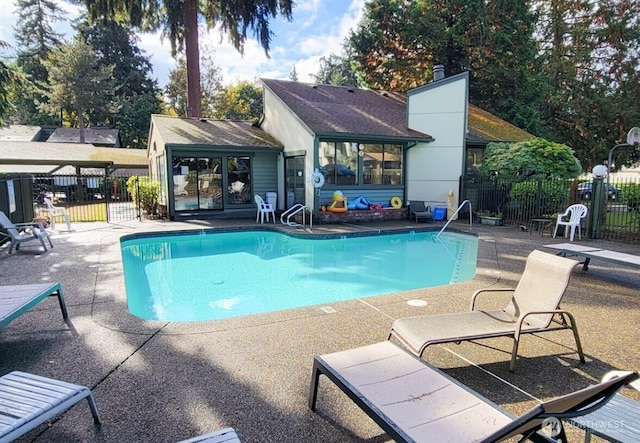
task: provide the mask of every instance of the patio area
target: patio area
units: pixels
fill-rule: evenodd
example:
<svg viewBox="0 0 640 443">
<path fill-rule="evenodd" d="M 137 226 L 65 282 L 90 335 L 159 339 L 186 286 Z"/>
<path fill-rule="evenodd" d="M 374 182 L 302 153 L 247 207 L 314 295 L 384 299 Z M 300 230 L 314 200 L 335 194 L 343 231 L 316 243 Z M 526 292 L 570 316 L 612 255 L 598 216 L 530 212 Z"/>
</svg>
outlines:
<svg viewBox="0 0 640 443">
<path fill-rule="evenodd" d="M 518 281 L 527 255 L 534 249 L 555 253 L 541 245 L 566 241 L 523 231 L 516 227 L 469 225 L 460 221 L 451 224 L 449 229 L 474 232 L 479 238 L 477 275 L 468 282 L 331 304 L 333 313 L 316 306 L 229 319 L 192 323 L 166 323 L 139 319 L 128 313 L 119 240 L 122 235 L 151 231 L 186 230 L 256 224 L 251 220 L 191 221 L 180 222 L 74 223 L 72 232 L 58 231 L 51 235 L 55 248 L 43 254 L 36 242 L 23 245 L 23 251 L 8 255 L 8 243 L 0 247 L 0 285 L 51 282 L 61 282 L 74 331 L 63 322 L 56 299 L 45 300 L 0 331 L 0 375 L 17 369 L 86 386 L 92 389 L 104 425 L 95 429 L 86 401 L 78 404 L 52 422 L 25 435 L 19 442 L 174 442 L 226 427 L 233 427 L 243 442 L 384 442 L 389 438 L 335 386 L 322 378 L 316 414 L 307 409 L 307 399 L 314 356 L 386 340 L 393 320 L 400 317 L 467 310 L 471 293 L 482 286 L 513 287 Z M 521 414 L 537 402 L 587 386 L 612 369 L 639 370 L 638 326 L 640 322 L 639 272 L 634 269 L 594 260 L 586 273 L 579 265 L 574 270 L 562 307 L 575 315 L 587 362 L 581 365 L 569 330 L 522 338 L 515 374 L 508 372 L 512 341 L 506 338 L 430 347 L 425 353 L 425 359 L 512 413 Z M 313 226 L 314 233 L 391 229 L 423 226 L 403 220 L 393 221 Z M 637 245 L 583 239 L 575 243 L 638 255 Z M 585 433 L 568 426 L 569 436 L 581 442 Z M 640 401 L 639 392 L 626 389 L 623 394 Z M 413 298 L 427 301 L 426 307 L 407 304 Z"/>
</svg>

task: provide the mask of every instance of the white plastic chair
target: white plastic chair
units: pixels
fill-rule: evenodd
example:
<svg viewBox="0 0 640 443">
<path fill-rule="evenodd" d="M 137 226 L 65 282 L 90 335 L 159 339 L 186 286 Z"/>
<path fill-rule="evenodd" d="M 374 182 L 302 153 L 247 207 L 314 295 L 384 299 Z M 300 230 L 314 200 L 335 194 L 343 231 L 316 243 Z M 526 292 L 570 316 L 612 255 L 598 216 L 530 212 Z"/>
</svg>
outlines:
<svg viewBox="0 0 640 443">
<path fill-rule="evenodd" d="M 70 221 L 70 217 L 66 209 L 62 207 L 58 207 L 54 206 L 53 202 L 49 198 L 45 197 L 44 201 L 47 206 L 48 211 L 50 216 L 51 229 L 55 229 L 55 219 L 58 217 L 63 217 L 66 223 L 68 231 L 71 231 Z"/>
<path fill-rule="evenodd" d="M 265 202 L 259 195 L 255 194 L 254 199 L 257 205 L 256 223 L 260 218 L 260 223 L 264 223 L 265 217 L 266 214 L 266 220 L 268 223 L 270 213 L 273 220 L 273 223 L 275 223 L 275 208 L 270 204 Z"/>
<path fill-rule="evenodd" d="M 570 228 L 570 241 L 573 241 L 576 228 L 577 228 L 579 240 L 581 237 L 581 220 L 586 217 L 588 210 L 586 206 L 581 204 L 574 204 L 567 208 L 563 214 L 559 214 L 557 220 L 553 235 L 555 239 L 559 225 L 565 226 L 564 233 L 564 237 L 566 238 Z"/>
</svg>

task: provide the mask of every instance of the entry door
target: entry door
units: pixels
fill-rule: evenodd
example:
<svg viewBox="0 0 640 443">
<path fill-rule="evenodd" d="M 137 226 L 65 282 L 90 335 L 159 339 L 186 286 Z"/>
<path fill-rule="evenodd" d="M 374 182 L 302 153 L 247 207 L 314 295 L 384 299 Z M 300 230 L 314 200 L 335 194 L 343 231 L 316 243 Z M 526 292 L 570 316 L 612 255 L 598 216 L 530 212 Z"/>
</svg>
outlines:
<svg viewBox="0 0 640 443">
<path fill-rule="evenodd" d="M 286 207 L 289 208 L 298 203 L 305 204 L 305 183 L 304 160 L 304 156 L 298 156 L 294 157 L 287 157 L 285 160 L 285 183 L 287 194 Z"/>
</svg>

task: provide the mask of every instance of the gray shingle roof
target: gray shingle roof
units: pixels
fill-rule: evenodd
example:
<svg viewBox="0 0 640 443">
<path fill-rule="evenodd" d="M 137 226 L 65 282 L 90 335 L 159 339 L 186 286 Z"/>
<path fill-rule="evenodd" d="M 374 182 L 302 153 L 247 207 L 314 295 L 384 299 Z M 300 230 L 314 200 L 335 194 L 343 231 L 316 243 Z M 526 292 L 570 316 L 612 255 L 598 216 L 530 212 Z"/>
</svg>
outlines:
<svg viewBox="0 0 640 443">
<path fill-rule="evenodd" d="M 335 133 L 357 134 L 409 138 L 413 140 L 431 140 L 430 136 L 407 128 L 406 94 L 328 85 L 321 85 L 279 80 L 261 79 L 264 85 L 281 99 L 314 133 L 323 135 Z M 493 141 L 522 141 L 536 137 L 527 132 L 475 106 L 469 104 L 469 131 L 466 141 L 481 144 Z"/>
<path fill-rule="evenodd" d="M 280 98 L 304 123 L 311 131 L 318 135 L 341 134 L 369 135 L 378 138 L 388 137 L 415 140 L 429 141 L 433 138 L 427 134 L 407 129 L 406 97 L 402 94 L 339 86 L 313 84 L 281 80 L 261 79 L 263 85 Z"/>
<path fill-rule="evenodd" d="M 235 121 L 172 117 L 163 115 L 152 115 L 152 123 L 160 135 L 164 143 L 170 145 L 189 145 L 231 147 L 256 147 L 282 149 L 282 144 L 263 130 L 254 126 L 252 121 Z"/>
</svg>

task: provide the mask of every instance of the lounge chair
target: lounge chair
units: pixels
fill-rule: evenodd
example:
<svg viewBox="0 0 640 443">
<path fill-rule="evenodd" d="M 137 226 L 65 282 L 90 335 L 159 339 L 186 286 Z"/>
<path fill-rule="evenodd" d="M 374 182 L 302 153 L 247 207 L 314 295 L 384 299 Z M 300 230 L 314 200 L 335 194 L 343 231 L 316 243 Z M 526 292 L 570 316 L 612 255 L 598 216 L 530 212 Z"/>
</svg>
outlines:
<svg viewBox="0 0 640 443">
<path fill-rule="evenodd" d="M 630 399 L 620 394 L 616 394 L 605 405 L 591 413 L 571 418 L 567 421 L 585 430 L 585 443 L 590 443 L 592 434 L 612 442 L 627 443 L 637 443 L 640 439 L 640 402 Z M 602 378 L 603 382 L 619 376 L 624 376 L 624 371 L 611 371 Z M 640 392 L 640 380 L 636 380 L 627 384 Z"/>
<path fill-rule="evenodd" d="M 497 442 L 519 435 L 525 440 L 567 442 L 562 420 L 590 413 L 602 406 L 623 386 L 637 379 L 638 373 L 626 372 L 615 378 L 555 399 L 539 404 L 521 416 L 516 418 L 490 401 L 436 368 L 417 358 L 393 342 L 387 341 L 363 347 L 315 357 L 309 396 L 309 408 L 315 412 L 320 375 L 325 375 L 345 393 L 391 437 L 398 442 Z"/>
<path fill-rule="evenodd" d="M 51 225 L 51 229 L 55 229 L 55 224 L 56 218 L 61 217 L 63 218 L 67 226 L 68 231 L 71 231 L 70 221 L 70 217 L 66 209 L 62 207 L 56 207 L 51 200 L 47 196 L 44 199 L 45 204 L 46 204 L 49 215 Z"/>
<path fill-rule="evenodd" d="M 68 320 L 68 314 L 60 283 L 46 283 L 44 284 L 35 284 L 4 286 L 0 286 L 0 328 L 7 326 L 12 321 L 42 301 L 50 296 L 54 296 L 58 298 L 59 304 L 62 312 L 63 320 L 71 327 L 70 323 Z"/>
<path fill-rule="evenodd" d="M 433 221 L 433 214 L 429 206 L 425 206 L 424 201 L 415 201 L 411 200 L 409 205 L 410 213 L 410 220 L 414 219 L 416 223 L 421 219 L 429 221 Z"/>
<path fill-rule="evenodd" d="M 100 425 L 100 420 L 94 398 L 90 390 L 86 387 L 72 384 L 23 372 L 15 371 L 0 377 L 0 443 L 9 442 L 21 436 L 71 407 L 85 398 L 87 399 L 95 424 Z"/>
<path fill-rule="evenodd" d="M 6 233 L 0 232 L 0 234 L 10 238 L 11 242 L 9 253 L 11 254 L 14 248 L 19 251 L 20 244 L 34 240 L 39 240 L 46 253 L 47 249 L 45 239 L 49 242 L 50 246 L 54 248 L 48 233 L 42 223 L 18 223 L 14 224 L 7 216 L 4 212 L 0 211 L 0 227 L 6 231 Z"/>
<path fill-rule="evenodd" d="M 594 247 L 579 245 L 568 243 L 562 243 L 560 244 L 552 244 L 544 245 L 544 247 L 559 250 L 558 255 L 565 256 L 581 256 L 585 258 L 583 265 L 583 270 L 588 272 L 588 267 L 591 259 L 595 259 L 640 269 L 640 256 L 614 251 L 606 250 Z"/>
<path fill-rule="evenodd" d="M 216 431 L 189 439 L 178 442 L 179 443 L 241 443 L 238 437 L 233 428 L 227 428 L 222 430 Z"/>
<path fill-rule="evenodd" d="M 570 275 L 577 261 L 535 250 L 528 255 L 524 271 L 516 288 L 490 288 L 477 290 L 472 294 L 470 311 L 466 312 L 403 318 L 397 320 L 393 323 L 389 338 L 394 338 L 420 358 L 427 347 L 434 344 L 451 343 L 497 337 L 513 337 L 513 346 L 510 367 L 511 372 L 515 371 L 515 366 L 520 337 L 524 334 L 538 333 L 566 329 L 572 329 L 581 362 L 585 361 L 574 317 L 568 311 L 560 309 L 559 305 L 568 285 Z M 503 309 L 493 310 L 480 310 L 476 308 L 476 297 L 487 292 L 512 292 L 511 300 Z"/>
<path fill-rule="evenodd" d="M 587 216 L 588 209 L 585 205 L 579 204 L 575 204 L 568 207 L 564 213 L 558 215 L 553 235 L 555 239 L 559 226 L 564 226 L 564 237 L 566 238 L 570 230 L 570 241 L 573 241 L 576 228 L 578 232 L 578 238 L 581 239 L 581 226 L 582 220 Z"/>
</svg>

